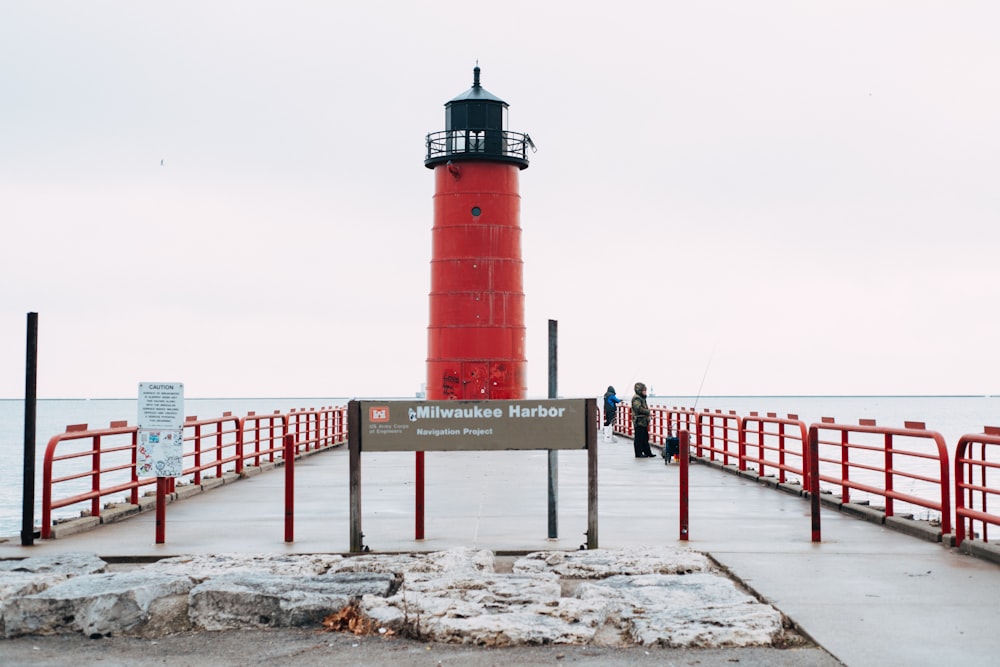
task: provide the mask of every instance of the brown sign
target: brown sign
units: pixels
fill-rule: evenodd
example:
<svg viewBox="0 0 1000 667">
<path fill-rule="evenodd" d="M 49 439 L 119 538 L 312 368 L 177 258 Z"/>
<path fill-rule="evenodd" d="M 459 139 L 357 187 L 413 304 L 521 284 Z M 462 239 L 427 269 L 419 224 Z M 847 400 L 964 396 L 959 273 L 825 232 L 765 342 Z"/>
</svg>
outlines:
<svg viewBox="0 0 1000 667">
<path fill-rule="evenodd" d="M 586 399 L 559 399 L 525 400 L 446 401 L 360 401 L 360 434 L 361 451 L 427 451 L 557 449 L 586 449 L 588 444 Z"/>
</svg>

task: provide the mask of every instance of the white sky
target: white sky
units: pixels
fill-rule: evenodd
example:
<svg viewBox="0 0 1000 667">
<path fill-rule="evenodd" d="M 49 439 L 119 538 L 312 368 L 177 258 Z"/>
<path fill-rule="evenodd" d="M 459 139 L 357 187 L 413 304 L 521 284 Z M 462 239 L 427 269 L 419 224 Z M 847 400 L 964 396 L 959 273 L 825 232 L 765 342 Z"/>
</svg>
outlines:
<svg viewBox="0 0 1000 667">
<path fill-rule="evenodd" d="M 433 177 L 423 165 L 425 134 L 444 129 L 444 103 L 468 88 L 478 59 L 484 88 L 510 103 L 510 130 L 530 133 L 539 148 L 521 179 L 530 396 L 547 393 L 547 320 L 559 321 L 560 395 L 591 396 L 613 383 L 626 397 L 639 379 L 661 394 L 919 394 L 1000 393 L 1000 229 L 1000 4 L 991 1 L 529 2 L 163 2 L 11 0 L 0 7 L 0 397 L 23 397 L 26 313 L 40 313 L 39 395 L 43 397 L 134 397 L 138 381 L 183 380 L 187 396 L 412 396 L 425 380 Z"/>
</svg>

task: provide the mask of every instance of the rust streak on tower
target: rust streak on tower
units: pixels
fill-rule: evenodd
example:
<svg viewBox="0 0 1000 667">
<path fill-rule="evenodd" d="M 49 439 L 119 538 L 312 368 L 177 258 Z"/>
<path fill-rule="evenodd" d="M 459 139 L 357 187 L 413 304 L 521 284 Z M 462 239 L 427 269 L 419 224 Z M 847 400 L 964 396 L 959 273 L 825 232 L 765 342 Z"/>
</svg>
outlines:
<svg viewBox="0 0 1000 667">
<path fill-rule="evenodd" d="M 427 134 L 425 166 L 434 170 L 435 183 L 428 335 L 427 398 L 432 400 L 455 399 L 481 400 L 525 398 L 526 376 L 523 272 L 521 245 L 519 171 L 528 167 L 527 148 L 532 145 L 529 135 L 507 130 L 507 103 L 481 87 L 479 66 L 475 67 L 472 88 L 446 103 L 446 130 Z"/>
</svg>

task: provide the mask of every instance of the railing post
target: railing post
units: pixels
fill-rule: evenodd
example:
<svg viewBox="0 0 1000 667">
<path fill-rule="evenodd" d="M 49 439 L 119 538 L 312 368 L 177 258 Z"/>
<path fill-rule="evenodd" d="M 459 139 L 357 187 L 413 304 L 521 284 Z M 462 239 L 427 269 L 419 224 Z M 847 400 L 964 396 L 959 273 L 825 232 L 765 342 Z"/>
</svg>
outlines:
<svg viewBox="0 0 1000 667">
<path fill-rule="evenodd" d="M 285 505 L 284 520 L 284 542 L 294 542 L 294 472 L 295 462 L 294 448 L 295 442 L 292 434 L 286 434 L 284 440 L 285 475 L 284 479 L 285 483 L 284 496 Z"/>
<path fill-rule="evenodd" d="M 807 478 L 810 497 L 812 542 L 821 542 L 820 501 L 818 443 L 818 429 L 815 424 L 809 427 L 808 448 L 809 453 L 808 460 L 809 473 Z"/>
<path fill-rule="evenodd" d="M 223 435 L 225 420 L 223 419 L 218 421 L 215 426 L 216 430 L 216 437 L 215 441 L 216 445 L 215 450 L 215 460 L 217 464 L 215 473 L 217 478 L 221 479 L 223 476 L 223 465 L 222 461 L 224 457 L 224 449 L 223 445 L 224 439 Z"/>
<path fill-rule="evenodd" d="M 848 430 L 841 430 L 841 499 L 843 503 L 850 503 L 850 487 L 847 483 L 850 475 L 850 458 L 849 435 Z"/>
<path fill-rule="evenodd" d="M 201 479 L 202 449 L 201 428 L 200 424 L 196 424 L 194 428 L 194 464 L 195 470 L 193 479 L 193 483 L 196 485 L 201 485 Z"/>
<path fill-rule="evenodd" d="M 689 434 L 687 430 L 680 430 L 678 440 L 678 454 L 680 466 L 679 477 L 679 540 L 688 541 L 689 537 Z"/>
<path fill-rule="evenodd" d="M 57 442 L 59 436 L 54 436 L 49 442 L 47 446 L 46 455 L 43 461 L 42 509 L 41 520 L 41 530 L 40 534 L 42 539 L 49 539 L 51 535 L 51 529 L 52 521 L 51 512 L 52 506 L 52 469 L 51 452 L 55 446 L 54 441 Z"/>
<path fill-rule="evenodd" d="M 959 441 L 956 447 L 954 459 L 955 509 L 956 513 L 954 526 L 955 534 L 955 548 L 959 547 L 965 539 L 965 520 L 964 513 L 966 496 L 963 492 L 965 485 L 965 452 L 969 445 L 964 435 Z M 971 482 L 972 473 L 970 464 L 969 469 Z M 985 446 L 984 448 L 984 459 L 985 457 Z M 971 507 L 971 496 L 969 504 Z"/>
<path fill-rule="evenodd" d="M 786 479 L 786 468 L 785 445 L 786 439 L 784 422 L 778 422 L 778 480 L 781 483 L 785 483 Z"/>
<path fill-rule="evenodd" d="M 100 516 L 100 497 L 99 493 L 100 489 L 101 451 L 101 435 L 96 435 L 91 440 L 91 445 L 92 449 L 91 460 L 92 469 L 91 476 L 91 490 L 94 495 L 91 500 L 91 516 L 95 517 Z"/>
<path fill-rule="evenodd" d="M 746 471 L 746 450 L 747 446 L 746 427 L 746 420 L 743 420 L 740 426 L 737 467 L 739 471 Z M 758 428 L 763 428 L 761 422 L 757 421 L 758 424 Z"/>
<path fill-rule="evenodd" d="M 890 433 L 884 433 L 884 472 L 885 508 L 884 513 L 886 517 L 894 516 L 894 500 L 893 496 L 894 486 L 893 463 L 893 435 Z M 949 511 L 947 508 L 943 508 L 943 513 Z"/>
<path fill-rule="evenodd" d="M 132 486 L 130 493 L 130 503 L 134 505 L 139 505 L 139 492 L 138 457 L 138 430 L 137 428 L 132 431 L 131 438 L 131 446 L 130 479 Z"/>
<path fill-rule="evenodd" d="M 425 464 L 423 451 L 417 451 L 415 454 L 415 500 L 415 540 L 423 540 L 425 535 L 424 515 L 425 511 Z M 350 442 L 357 427 L 349 430 L 349 442 Z"/>
<path fill-rule="evenodd" d="M 242 475 L 244 468 L 244 434 L 245 418 L 236 418 L 236 432 L 235 445 L 236 457 L 235 474 Z"/>
<path fill-rule="evenodd" d="M 158 476 L 156 479 L 156 499 L 155 522 L 155 544 L 165 544 L 165 517 L 166 495 L 166 487 L 168 478 Z"/>
</svg>

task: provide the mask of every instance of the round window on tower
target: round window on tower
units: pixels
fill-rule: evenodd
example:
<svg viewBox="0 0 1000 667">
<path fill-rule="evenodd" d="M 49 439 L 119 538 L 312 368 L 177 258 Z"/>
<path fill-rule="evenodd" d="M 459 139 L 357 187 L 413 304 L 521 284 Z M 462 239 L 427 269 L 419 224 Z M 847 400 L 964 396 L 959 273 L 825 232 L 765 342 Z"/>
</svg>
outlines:
<svg viewBox="0 0 1000 667">
<path fill-rule="evenodd" d="M 478 207 L 473 207 L 471 210 L 471 214 L 475 217 L 479 217 L 481 214 L 481 209 L 477 206 Z"/>
</svg>

